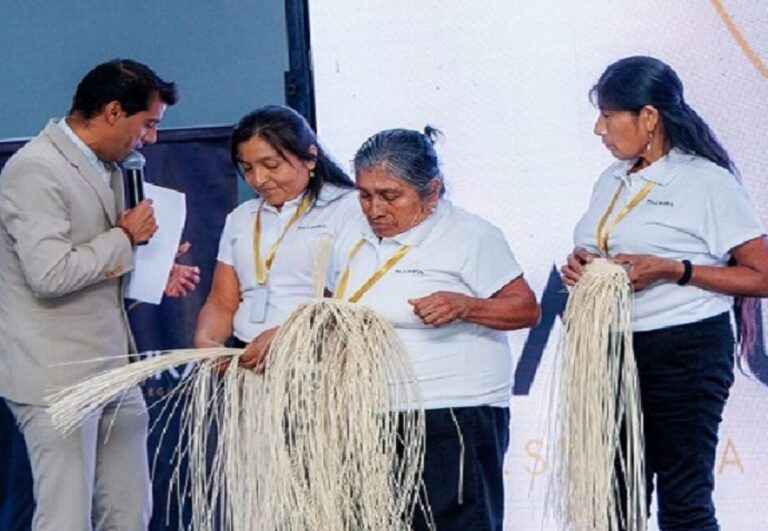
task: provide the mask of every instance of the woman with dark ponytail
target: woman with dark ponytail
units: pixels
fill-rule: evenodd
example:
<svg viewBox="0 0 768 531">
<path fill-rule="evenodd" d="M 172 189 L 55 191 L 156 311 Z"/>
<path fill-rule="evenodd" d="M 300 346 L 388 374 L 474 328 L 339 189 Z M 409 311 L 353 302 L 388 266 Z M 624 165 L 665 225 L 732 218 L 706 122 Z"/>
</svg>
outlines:
<svg viewBox="0 0 768 531">
<path fill-rule="evenodd" d="M 718 428 L 733 379 L 734 349 L 731 315 L 734 298 L 768 296 L 768 248 L 765 232 L 736 175 L 734 164 L 703 119 L 685 102 L 681 80 L 667 64 L 650 57 L 628 57 L 608 66 L 590 93 L 600 112 L 594 130 L 617 160 L 596 182 L 588 210 L 574 229 L 575 248 L 562 269 L 564 281 L 571 286 L 581 277 L 583 266 L 597 256 L 604 256 L 626 265 L 635 292 L 632 321 L 644 419 L 647 491 L 649 499 L 655 483 L 658 502 L 658 520 L 661 530 L 694 529 L 702 531 L 718 529 L 712 497 Z M 739 301 L 743 343 L 755 338 L 748 325 L 754 322 L 754 305 Z"/>
<path fill-rule="evenodd" d="M 222 346 L 233 334 L 235 345 L 246 349 L 239 362 L 246 368 L 257 368 L 263 361 L 277 327 L 300 304 L 310 299 L 315 293 L 313 278 L 320 241 L 334 239 L 342 227 L 360 214 L 353 183 L 319 144 L 314 132 L 303 117 L 286 106 L 265 106 L 243 117 L 234 129 L 231 139 L 231 158 L 238 172 L 257 194 L 257 198 L 244 202 L 228 215 L 219 245 L 219 253 L 210 294 L 199 316 L 195 339 L 196 347 Z"/>
</svg>

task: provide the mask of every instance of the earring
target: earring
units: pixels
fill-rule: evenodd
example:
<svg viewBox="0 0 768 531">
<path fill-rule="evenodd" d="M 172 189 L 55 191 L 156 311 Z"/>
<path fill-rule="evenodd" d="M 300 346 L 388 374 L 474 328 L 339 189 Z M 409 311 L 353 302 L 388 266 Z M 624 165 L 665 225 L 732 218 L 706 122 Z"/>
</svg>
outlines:
<svg viewBox="0 0 768 531">
<path fill-rule="evenodd" d="M 309 178 L 310 180 L 314 179 L 315 175 L 314 169 L 310 169 L 309 174 Z"/>
<path fill-rule="evenodd" d="M 648 133 L 648 139 L 645 150 L 647 155 L 648 154 L 649 154 L 652 148 L 653 137 L 653 133 L 652 131 Z"/>
</svg>

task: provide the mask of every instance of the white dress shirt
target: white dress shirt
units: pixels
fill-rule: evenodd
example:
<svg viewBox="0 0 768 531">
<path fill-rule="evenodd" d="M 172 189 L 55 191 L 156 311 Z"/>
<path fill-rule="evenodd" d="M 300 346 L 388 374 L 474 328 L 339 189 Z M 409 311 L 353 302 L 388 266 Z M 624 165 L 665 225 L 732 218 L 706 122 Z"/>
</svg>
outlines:
<svg viewBox="0 0 768 531">
<path fill-rule="evenodd" d="M 95 153 L 76 135 L 66 121 L 66 118 L 61 118 L 57 123 L 58 126 L 64 133 L 83 153 L 86 158 L 95 168 L 99 174 L 104 180 L 107 186 L 111 187 L 111 182 L 112 170 L 111 163 L 109 164 L 99 160 Z"/>
</svg>

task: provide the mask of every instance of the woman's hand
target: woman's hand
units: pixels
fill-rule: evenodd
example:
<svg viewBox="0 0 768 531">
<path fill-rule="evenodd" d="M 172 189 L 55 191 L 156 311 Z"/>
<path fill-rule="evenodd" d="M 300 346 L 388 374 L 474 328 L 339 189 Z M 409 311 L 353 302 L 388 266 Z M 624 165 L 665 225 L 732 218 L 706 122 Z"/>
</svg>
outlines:
<svg viewBox="0 0 768 531">
<path fill-rule="evenodd" d="M 619 264 L 628 265 L 628 275 L 634 290 L 639 291 L 651 284 L 658 281 L 662 281 L 675 282 L 681 278 L 684 272 L 684 267 L 682 262 L 670 259 L 662 258 L 651 255 L 620 254 L 613 257 L 613 261 Z"/>
<path fill-rule="evenodd" d="M 217 359 L 214 366 L 214 370 L 217 374 L 221 376 L 225 374 L 229 369 L 231 365 L 232 357 L 227 355 L 226 357 L 222 357 Z"/>
<path fill-rule="evenodd" d="M 459 293 L 443 291 L 439 291 L 424 297 L 407 300 L 413 307 L 414 313 L 421 319 L 424 324 L 431 325 L 438 327 L 449 323 L 455 320 L 464 318 L 468 311 L 472 298 Z"/>
<path fill-rule="evenodd" d="M 496 330 L 508 331 L 535 326 L 540 318 L 540 308 L 533 293 L 521 274 L 488 298 L 480 298 L 453 292 L 443 291 L 434 292 L 429 296 L 407 300 L 413 307 L 414 312 L 425 324 L 437 327 L 459 320 L 487 327 Z"/>
<path fill-rule="evenodd" d="M 263 371 L 270 346 L 278 327 L 273 327 L 262 332 L 246 346 L 244 353 L 239 357 L 239 365 L 244 368 L 254 370 L 258 372 Z"/>
<path fill-rule="evenodd" d="M 208 338 L 202 337 L 195 337 L 195 348 L 225 348 L 224 344 Z M 214 372 L 219 375 L 225 374 L 229 367 L 231 362 L 231 356 L 226 356 L 224 357 L 218 358 L 213 366 Z"/>
<path fill-rule="evenodd" d="M 194 266 L 186 265 L 174 262 L 164 292 L 165 296 L 172 297 L 183 297 L 195 290 L 200 281 L 200 271 L 198 267 Z M 177 258 L 187 252 L 192 245 L 188 242 L 184 242 L 179 247 L 175 257 Z"/>
<path fill-rule="evenodd" d="M 568 286 L 573 286 L 581 277 L 584 270 L 584 266 L 592 261 L 597 256 L 580 247 L 577 247 L 568 255 L 566 264 L 561 267 L 561 276 L 564 283 Z"/>
</svg>

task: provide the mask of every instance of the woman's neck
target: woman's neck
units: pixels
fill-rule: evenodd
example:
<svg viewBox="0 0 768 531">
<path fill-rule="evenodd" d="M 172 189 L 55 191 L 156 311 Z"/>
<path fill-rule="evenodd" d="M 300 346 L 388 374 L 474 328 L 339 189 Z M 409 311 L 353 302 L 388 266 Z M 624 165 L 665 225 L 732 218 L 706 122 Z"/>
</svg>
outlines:
<svg viewBox="0 0 768 531">
<path fill-rule="evenodd" d="M 632 174 L 642 170 L 648 167 L 665 156 L 669 152 L 664 135 L 658 132 L 652 136 L 647 147 L 639 156 L 628 173 Z"/>
</svg>

